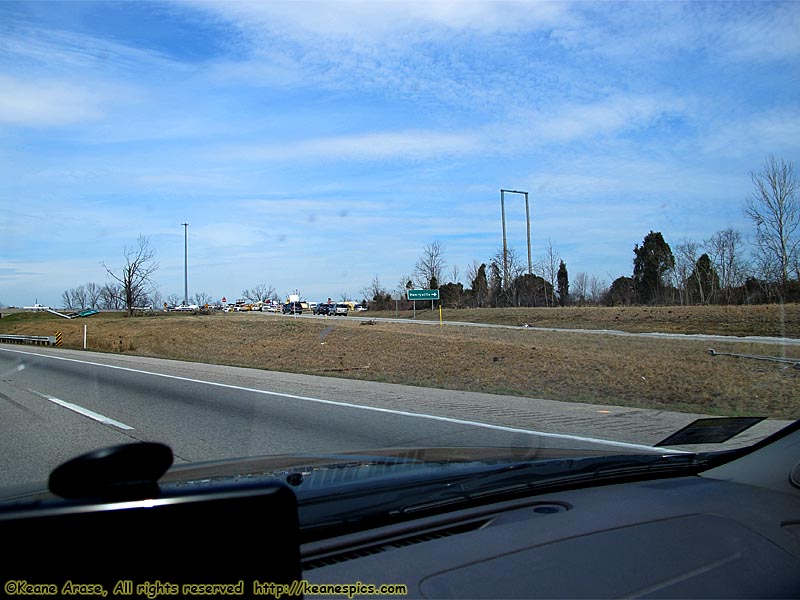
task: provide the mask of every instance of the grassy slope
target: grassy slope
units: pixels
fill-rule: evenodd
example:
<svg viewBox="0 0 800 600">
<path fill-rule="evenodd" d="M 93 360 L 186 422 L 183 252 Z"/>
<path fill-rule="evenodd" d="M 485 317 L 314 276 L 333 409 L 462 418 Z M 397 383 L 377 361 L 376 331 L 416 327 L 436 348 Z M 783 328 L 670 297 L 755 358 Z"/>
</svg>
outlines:
<svg viewBox="0 0 800 600">
<path fill-rule="evenodd" d="M 800 400 L 797 394 L 800 370 L 775 363 L 708 355 L 709 343 L 687 340 L 660 340 L 535 331 L 528 329 L 478 329 L 414 324 L 379 323 L 365 326 L 351 319 L 306 320 L 277 315 L 236 313 L 207 315 L 160 314 L 129 319 L 109 313 L 70 321 L 46 314 L 21 313 L 0 319 L 1 332 L 49 335 L 62 330 L 65 347 L 81 348 L 84 324 L 89 328 L 89 349 L 279 370 L 425 386 L 717 414 L 759 414 L 784 418 L 800 418 Z M 740 335 L 798 335 L 798 306 L 789 306 L 780 311 L 777 307 L 740 307 L 589 309 L 530 309 L 445 311 L 445 319 L 452 320 L 455 312 L 465 320 L 490 320 L 543 326 L 699 333 L 736 333 Z M 800 361 L 800 347 L 763 346 L 741 342 L 713 343 L 716 351 L 796 357 Z M 418 319 L 427 316 L 418 310 Z"/>
</svg>

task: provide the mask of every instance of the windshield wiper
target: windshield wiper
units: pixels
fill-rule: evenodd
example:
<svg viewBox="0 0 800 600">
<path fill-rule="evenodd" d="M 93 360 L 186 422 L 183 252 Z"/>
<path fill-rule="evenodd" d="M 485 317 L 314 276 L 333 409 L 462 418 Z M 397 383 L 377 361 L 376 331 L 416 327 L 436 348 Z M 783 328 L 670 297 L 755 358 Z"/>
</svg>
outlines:
<svg viewBox="0 0 800 600">
<path fill-rule="evenodd" d="M 631 455 L 607 457 L 557 459 L 507 465 L 505 469 L 477 474 L 463 479 L 459 482 L 461 501 L 468 501 L 514 495 L 572 484 L 603 483 L 629 477 L 647 475 L 686 474 L 687 470 L 697 471 L 706 466 L 703 456 L 692 454 L 675 455 Z M 406 513 L 415 512 L 444 503 L 435 501 L 431 503 L 420 503 L 407 506 L 398 511 Z M 445 503 L 452 504 L 455 497 Z"/>
<path fill-rule="evenodd" d="M 407 480 L 388 487 L 383 480 L 381 487 L 359 486 L 341 494 L 316 495 L 306 498 L 299 494 L 300 521 L 305 533 L 332 528 L 368 528 L 387 524 L 418 516 L 422 513 L 432 513 L 512 498 L 565 486 L 608 483 L 636 477 L 655 477 L 693 474 L 707 467 L 705 455 L 687 454 L 659 455 L 658 454 L 548 459 L 529 462 L 508 463 L 443 477 L 429 477 L 423 480 Z"/>
</svg>

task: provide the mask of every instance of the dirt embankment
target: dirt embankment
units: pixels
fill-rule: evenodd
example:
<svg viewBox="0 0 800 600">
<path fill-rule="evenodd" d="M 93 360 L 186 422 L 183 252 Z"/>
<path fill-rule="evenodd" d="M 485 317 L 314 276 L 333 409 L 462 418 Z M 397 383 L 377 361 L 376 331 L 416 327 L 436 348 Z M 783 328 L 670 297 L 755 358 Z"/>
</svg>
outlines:
<svg viewBox="0 0 800 600">
<path fill-rule="evenodd" d="M 443 320 L 515 325 L 529 324 L 533 326 L 576 329 L 617 330 L 632 332 L 659 332 L 668 333 L 783 337 L 800 338 L 800 304 L 739 306 L 594 307 L 534 308 L 482 309 L 443 309 Z M 438 310 L 433 313 L 418 302 L 417 318 L 439 320 Z M 370 314 L 395 317 L 393 310 Z M 409 319 L 410 310 L 399 315 Z"/>
<path fill-rule="evenodd" d="M 716 351 L 800 359 L 800 346 L 765 345 L 736 341 L 717 343 L 537 331 L 529 329 L 495 329 L 380 322 L 365 324 L 349 318 L 309 319 L 262 313 L 195 315 L 156 313 L 150 316 L 126 318 L 117 314 L 103 314 L 84 319 L 65 320 L 49 314 L 19 314 L 0 319 L 0 332 L 48 335 L 61 330 L 65 347 L 82 348 L 83 326 L 87 325 L 88 349 L 295 372 L 425 386 L 567 400 L 719 414 L 752 414 L 783 418 L 800 418 L 800 371 L 791 364 L 712 355 L 708 351 L 712 345 Z M 463 320 L 495 321 L 512 319 L 535 326 L 625 330 L 797 337 L 799 308 L 794 305 L 780 309 L 771 307 L 733 307 L 730 311 L 719 307 L 594 309 L 538 309 L 462 311 Z M 453 320 L 452 311 L 445 311 L 444 319 Z"/>
</svg>

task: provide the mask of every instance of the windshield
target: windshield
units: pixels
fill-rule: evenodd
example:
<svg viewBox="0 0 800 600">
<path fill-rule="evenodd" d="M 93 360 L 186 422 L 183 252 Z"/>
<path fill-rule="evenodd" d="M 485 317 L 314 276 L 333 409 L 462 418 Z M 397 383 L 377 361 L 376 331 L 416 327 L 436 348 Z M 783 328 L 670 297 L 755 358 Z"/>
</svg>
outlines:
<svg viewBox="0 0 800 600">
<path fill-rule="evenodd" d="M 598 473 L 597 464 L 569 461 L 626 455 L 666 457 L 748 447 L 800 417 L 800 198 L 797 187 L 800 4 L 789 2 L 640 3 L 548 2 L 0 2 L 0 183 L 2 247 L 0 270 L 0 404 L 4 426 L 0 487 L 46 482 L 54 467 L 83 452 L 136 440 L 170 445 L 176 466 L 268 456 L 274 462 L 238 472 L 293 476 L 300 495 L 369 479 L 366 472 L 343 475 L 343 466 L 370 465 L 375 485 L 496 470 L 502 477 L 471 480 L 461 488 L 473 494 L 518 484 L 505 467 L 552 460 L 536 474 Z M 665 458 L 646 467 L 696 463 Z M 671 437 L 699 419 L 739 418 L 700 424 Z"/>
</svg>

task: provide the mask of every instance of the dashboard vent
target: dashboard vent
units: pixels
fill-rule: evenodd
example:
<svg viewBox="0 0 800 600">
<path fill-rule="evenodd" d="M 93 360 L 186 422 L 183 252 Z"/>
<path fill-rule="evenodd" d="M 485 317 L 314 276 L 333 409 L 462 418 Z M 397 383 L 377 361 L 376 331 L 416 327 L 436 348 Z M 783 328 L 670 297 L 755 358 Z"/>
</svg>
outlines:
<svg viewBox="0 0 800 600">
<path fill-rule="evenodd" d="M 392 549 L 396 549 L 477 530 L 489 523 L 492 519 L 483 519 L 449 527 L 421 532 L 406 537 L 396 538 L 375 544 L 351 549 L 321 557 L 311 559 L 302 563 L 302 570 L 307 571 L 385 552 Z"/>
</svg>

